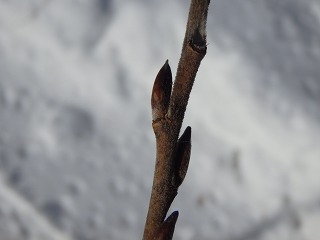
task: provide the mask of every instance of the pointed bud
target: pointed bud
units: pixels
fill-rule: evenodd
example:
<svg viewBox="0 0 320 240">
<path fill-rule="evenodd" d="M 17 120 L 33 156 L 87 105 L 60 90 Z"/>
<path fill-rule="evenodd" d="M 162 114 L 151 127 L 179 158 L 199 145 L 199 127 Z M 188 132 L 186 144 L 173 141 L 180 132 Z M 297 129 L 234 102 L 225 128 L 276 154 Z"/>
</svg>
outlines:
<svg viewBox="0 0 320 240">
<path fill-rule="evenodd" d="M 163 118 L 167 112 L 167 111 L 169 104 L 171 94 L 172 84 L 172 76 L 171 69 L 169 65 L 167 60 L 163 66 L 158 73 L 155 80 L 153 87 L 151 99 L 152 113 L 152 118 L 154 121 L 158 119 Z"/>
<path fill-rule="evenodd" d="M 155 240 L 172 240 L 172 239 L 174 232 L 176 222 L 179 215 L 179 211 L 175 211 L 163 222 L 160 228 L 158 233 L 154 239 Z"/>
<path fill-rule="evenodd" d="M 191 128 L 192 127 L 188 126 L 178 141 L 177 146 L 177 151 L 175 161 L 176 161 L 175 170 L 175 185 L 179 187 L 182 183 L 186 175 L 189 163 L 191 151 Z"/>
</svg>

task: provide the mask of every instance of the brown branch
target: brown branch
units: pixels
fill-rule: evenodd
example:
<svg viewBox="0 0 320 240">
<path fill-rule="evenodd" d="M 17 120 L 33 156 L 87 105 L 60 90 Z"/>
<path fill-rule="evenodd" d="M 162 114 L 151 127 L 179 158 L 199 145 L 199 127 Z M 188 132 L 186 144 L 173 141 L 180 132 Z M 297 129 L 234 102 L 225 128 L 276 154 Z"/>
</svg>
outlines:
<svg viewBox="0 0 320 240">
<path fill-rule="evenodd" d="M 153 120 L 152 124 L 156 138 L 156 159 L 155 170 L 151 195 L 147 217 L 144 231 L 143 240 L 166 239 L 172 239 L 173 234 L 176 221 L 178 217 L 178 212 L 175 212 L 165 220 L 168 211 L 186 174 L 189 162 L 191 149 L 191 128 L 188 126 L 182 136 L 178 139 L 189 97 L 198 69 L 202 60 L 206 53 L 206 23 L 208 8 L 210 0 L 192 0 L 190 7 L 188 21 L 180 59 L 172 93 L 172 76 L 168 60 L 160 70 L 155 80 L 152 92 L 151 101 Z"/>
</svg>

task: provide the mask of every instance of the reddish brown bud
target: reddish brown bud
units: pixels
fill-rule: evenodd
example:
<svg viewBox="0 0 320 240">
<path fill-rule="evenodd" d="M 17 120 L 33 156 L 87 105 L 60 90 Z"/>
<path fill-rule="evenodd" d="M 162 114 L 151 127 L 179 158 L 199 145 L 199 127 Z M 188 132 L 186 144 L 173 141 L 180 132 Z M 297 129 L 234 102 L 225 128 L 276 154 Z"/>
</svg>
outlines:
<svg viewBox="0 0 320 240">
<path fill-rule="evenodd" d="M 158 73 L 155 80 L 153 87 L 151 99 L 152 113 L 152 118 L 154 121 L 158 119 L 163 118 L 167 112 L 170 100 L 172 85 L 172 76 L 171 69 L 169 65 L 167 60 L 163 66 Z"/>
<path fill-rule="evenodd" d="M 179 211 L 175 211 L 164 221 L 160 228 L 158 233 L 155 237 L 154 240 L 172 240 L 173 235 L 175 227 L 176 222 L 179 215 Z"/>
<path fill-rule="evenodd" d="M 188 126 L 178 141 L 177 146 L 177 151 L 175 161 L 176 161 L 175 170 L 175 185 L 179 187 L 182 183 L 186 175 L 189 163 L 191 151 L 191 128 L 192 127 Z"/>
</svg>

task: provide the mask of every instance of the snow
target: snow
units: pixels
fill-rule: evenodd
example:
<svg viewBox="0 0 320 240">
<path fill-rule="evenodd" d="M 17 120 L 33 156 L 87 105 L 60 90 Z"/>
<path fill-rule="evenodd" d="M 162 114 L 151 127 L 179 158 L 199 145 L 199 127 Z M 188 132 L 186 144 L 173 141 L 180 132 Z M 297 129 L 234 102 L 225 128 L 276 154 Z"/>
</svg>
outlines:
<svg viewBox="0 0 320 240">
<path fill-rule="evenodd" d="M 0 240 L 41 240 L 52 239 L 67 240 L 141 239 L 149 199 L 154 167 L 155 141 L 151 126 L 150 96 L 153 82 L 157 72 L 168 58 L 174 74 L 178 62 L 184 33 L 189 1 L 70 0 L 60 1 L 45 0 L 11 1 L 1 0 L 0 5 L 0 234 Z M 184 121 L 184 127 L 189 125 L 193 128 L 191 160 L 186 178 L 171 209 L 181 211 L 173 239 L 194 240 L 220 239 L 225 240 L 267 240 L 280 239 L 319 240 L 320 202 L 319 188 L 320 154 L 319 102 L 320 98 L 320 4 L 317 0 L 249 1 L 216 0 L 211 3 L 208 22 L 208 52 L 200 67 Z"/>
</svg>

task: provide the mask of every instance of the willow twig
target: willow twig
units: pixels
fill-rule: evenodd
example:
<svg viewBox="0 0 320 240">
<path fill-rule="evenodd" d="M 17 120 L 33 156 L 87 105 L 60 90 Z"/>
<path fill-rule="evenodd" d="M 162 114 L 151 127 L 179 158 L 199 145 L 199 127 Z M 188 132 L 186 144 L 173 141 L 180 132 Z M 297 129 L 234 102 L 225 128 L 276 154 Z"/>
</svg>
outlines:
<svg viewBox="0 0 320 240">
<path fill-rule="evenodd" d="M 192 0 L 190 7 L 189 14 L 185 36 L 183 43 L 182 51 L 172 91 L 172 76 L 168 60 L 160 70 L 155 80 L 152 92 L 151 101 L 153 120 L 152 124 L 156 139 L 156 159 L 155 170 L 151 195 L 147 217 L 144 231 L 143 240 L 149 240 L 172 239 L 173 234 L 176 221 L 178 217 L 178 212 L 175 212 L 165 220 L 165 218 L 173 200 L 177 194 L 178 188 L 183 181 L 187 171 L 190 157 L 191 147 L 191 128 L 187 127 L 182 136 L 178 139 L 191 90 L 199 67 L 202 60 L 206 53 L 207 48 L 206 37 L 206 23 L 208 8 L 210 0 Z"/>
</svg>

